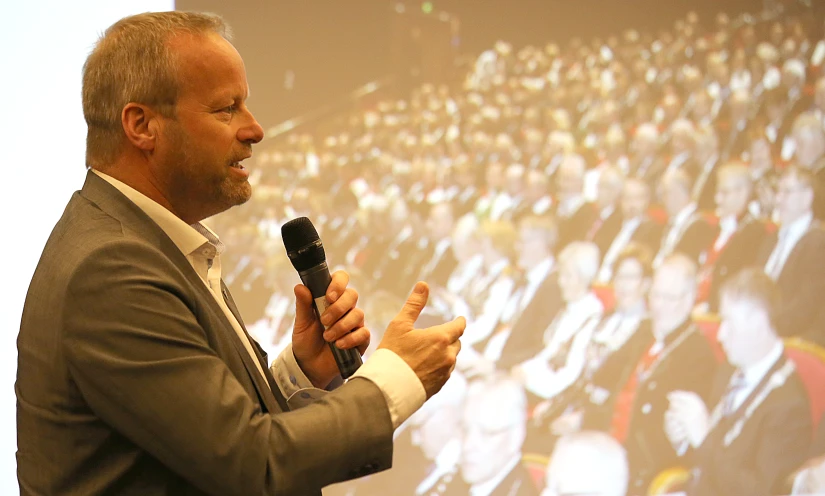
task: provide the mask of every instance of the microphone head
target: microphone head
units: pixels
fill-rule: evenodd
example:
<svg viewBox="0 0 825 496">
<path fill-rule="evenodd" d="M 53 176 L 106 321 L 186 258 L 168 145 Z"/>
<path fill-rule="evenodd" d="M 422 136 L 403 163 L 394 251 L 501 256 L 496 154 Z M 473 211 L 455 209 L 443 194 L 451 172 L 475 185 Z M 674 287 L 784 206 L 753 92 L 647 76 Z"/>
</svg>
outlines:
<svg viewBox="0 0 825 496">
<path fill-rule="evenodd" d="M 302 272 L 325 262 L 325 254 L 324 249 L 317 231 L 311 221 L 306 217 L 299 217 L 288 222 L 282 226 L 281 231 L 282 237 L 289 259 L 297 271 Z"/>
</svg>

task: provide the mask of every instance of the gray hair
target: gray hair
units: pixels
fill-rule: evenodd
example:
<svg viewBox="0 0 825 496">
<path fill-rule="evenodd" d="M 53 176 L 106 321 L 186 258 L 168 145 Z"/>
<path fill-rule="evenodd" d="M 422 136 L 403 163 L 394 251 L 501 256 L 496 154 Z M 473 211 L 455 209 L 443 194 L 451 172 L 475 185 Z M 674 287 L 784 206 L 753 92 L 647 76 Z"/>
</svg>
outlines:
<svg viewBox="0 0 825 496">
<path fill-rule="evenodd" d="M 86 166 L 102 168 L 114 161 L 121 149 L 125 136 L 121 123 L 121 114 L 124 107 L 131 102 L 154 106 L 161 115 L 173 118 L 180 85 L 175 54 L 169 49 L 168 42 L 176 35 L 186 33 L 194 35 L 217 34 L 228 40 L 232 38 L 230 29 L 219 16 L 212 14 L 174 11 L 170 12 L 145 13 L 123 18 L 108 28 L 96 44 L 83 66 L 82 103 L 84 115 L 88 127 L 87 138 Z"/>
<path fill-rule="evenodd" d="M 559 254 L 559 265 L 571 265 L 583 279 L 589 283 L 594 279 L 597 274 L 599 269 L 600 251 L 597 245 L 591 242 L 577 241 L 568 244 Z"/>
</svg>

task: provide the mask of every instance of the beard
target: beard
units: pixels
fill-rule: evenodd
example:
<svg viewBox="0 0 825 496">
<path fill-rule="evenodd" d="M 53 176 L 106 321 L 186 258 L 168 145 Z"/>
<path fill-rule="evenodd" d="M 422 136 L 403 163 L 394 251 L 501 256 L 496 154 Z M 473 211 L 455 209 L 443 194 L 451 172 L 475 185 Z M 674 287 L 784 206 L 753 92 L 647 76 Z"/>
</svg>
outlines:
<svg viewBox="0 0 825 496">
<path fill-rule="evenodd" d="M 232 207 L 243 204 L 251 198 L 252 190 L 250 183 L 244 178 L 239 177 L 230 171 L 230 163 L 244 157 L 240 151 L 228 160 L 224 157 L 217 158 L 209 156 L 202 151 L 179 124 L 175 123 L 167 127 L 167 137 L 172 149 L 165 172 L 167 182 L 170 186 L 170 192 L 179 201 L 188 205 L 197 205 L 198 211 L 206 212 L 206 217 L 222 212 Z"/>
</svg>

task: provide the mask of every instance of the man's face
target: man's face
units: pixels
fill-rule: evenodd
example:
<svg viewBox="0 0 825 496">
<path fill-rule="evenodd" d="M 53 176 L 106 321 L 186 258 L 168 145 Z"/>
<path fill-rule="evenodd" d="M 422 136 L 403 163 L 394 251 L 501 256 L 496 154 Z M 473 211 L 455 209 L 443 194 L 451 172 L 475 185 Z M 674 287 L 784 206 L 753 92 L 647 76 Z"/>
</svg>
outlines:
<svg viewBox="0 0 825 496">
<path fill-rule="evenodd" d="M 654 327 L 663 331 L 670 331 L 677 327 L 689 317 L 694 303 L 695 296 L 686 285 L 685 278 L 679 268 L 665 264 L 658 269 L 653 279 L 649 294 L 649 306 L 651 319 Z"/>
<path fill-rule="evenodd" d="M 733 216 L 739 216 L 745 209 L 747 205 L 747 190 L 738 179 L 723 176 L 718 183 L 715 197 L 718 213 L 720 217 Z"/>
<path fill-rule="evenodd" d="M 160 183 L 159 187 L 178 215 L 188 222 L 195 222 L 247 201 L 252 196 L 247 171 L 237 166 L 238 162 L 251 156 L 251 145 L 263 139 L 263 130 L 245 105 L 248 89 L 243 61 L 232 45 L 217 35 L 199 36 L 181 35 L 169 42 L 171 49 L 177 54 L 180 88 L 174 118 L 161 118 L 156 147 L 152 155 L 152 173 Z"/>
<path fill-rule="evenodd" d="M 730 297 L 723 294 L 720 300 L 720 312 L 721 322 L 717 337 L 725 353 L 728 362 L 736 367 L 745 367 L 754 361 L 749 352 L 753 347 L 754 334 L 753 318 L 760 310 L 748 301 Z"/>
<path fill-rule="evenodd" d="M 439 240 L 444 239 L 449 237 L 453 228 L 453 217 L 449 206 L 445 204 L 440 204 L 432 207 L 429 214 L 426 224 L 427 234 L 434 239 Z"/>
<path fill-rule="evenodd" d="M 638 181 L 626 181 L 622 194 L 621 205 L 623 214 L 625 219 L 627 220 L 644 215 L 648 207 L 649 201 L 649 196 L 643 184 Z"/>
<path fill-rule="evenodd" d="M 616 269 L 613 279 L 613 285 L 617 306 L 621 309 L 627 309 L 632 307 L 643 301 L 647 287 L 650 281 L 645 277 L 641 263 L 637 259 L 627 258 Z"/>
<path fill-rule="evenodd" d="M 786 175 L 781 178 L 777 187 L 776 200 L 776 204 L 780 222 L 786 224 L 794 221 L 810 211 L 813 195 L 809 188 L 807 188 L 793 174 Z"/>
<path fill-rule="evenodd" d="M 519 230 L 518 251 L 518 264 L 521 269 L 528 271 L 543 259 L 547 257 L 549 249 L 544 233 L 539 229 L 524 226 Z"/>
</svg>

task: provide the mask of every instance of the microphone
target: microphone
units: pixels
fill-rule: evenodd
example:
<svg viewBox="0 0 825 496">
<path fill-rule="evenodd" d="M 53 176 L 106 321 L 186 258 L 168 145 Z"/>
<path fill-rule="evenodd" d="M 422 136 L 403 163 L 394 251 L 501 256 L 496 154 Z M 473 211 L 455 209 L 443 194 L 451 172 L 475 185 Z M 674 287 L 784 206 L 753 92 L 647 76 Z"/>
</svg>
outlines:
<svg viewBox="0 0 825 496">
<path fill-rule="evenodd" d="M 328 306 L 325 296 L 327 290 L 331 282 L 331 277 L 326 260 L 324 248 L 319 236 L 312 222 L 306 217 L 299 217 L 288 222 L 282 226 L 281 233 L 288 256 L 293 266 L 298 272 L 303 284 L 308 287 L 314 300 L 313 307 L 318 320 Z M 343 379 L 349 378 L 362 365 L 362 359 L 357 349 L 340 350 L 333 341 L 329 345 Z"/>
</svg>

